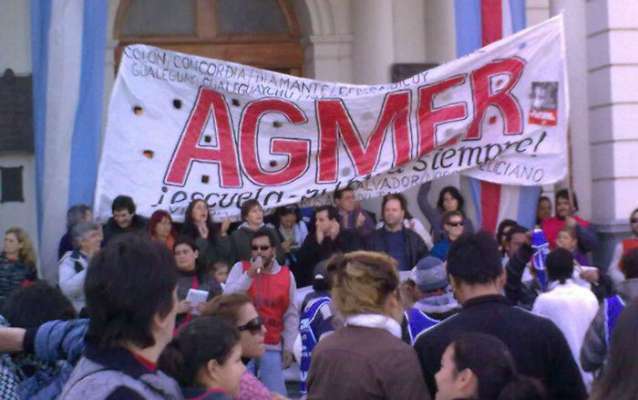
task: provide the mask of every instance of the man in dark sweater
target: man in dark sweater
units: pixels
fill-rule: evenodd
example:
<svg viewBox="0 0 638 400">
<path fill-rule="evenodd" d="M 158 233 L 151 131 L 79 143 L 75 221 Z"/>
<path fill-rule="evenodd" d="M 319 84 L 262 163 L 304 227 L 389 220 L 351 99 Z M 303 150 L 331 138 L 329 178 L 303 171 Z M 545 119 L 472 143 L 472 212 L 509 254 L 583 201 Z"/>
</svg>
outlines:
<svg viewBox="0 0 638 400">
<path fill-rule="evenodd" d="M 445 349 L 458 335 L 469 332 L 478 332 L 492 335 L 502 340 L 508 347 L 516 363 L 519 372 L 539 380 L 545 385 L 550 399 L 573 400 L 585 399 L 587 395 L 577 366 L 572 356 L 566 340 L 560 330 L 549 320 L 532 314 L 520 308 L 512 306 L 501 294 L 504 279 L 504 275 L 497 243 L 491 235 L 483 232 L 473 235 L 465 235 L 454 242 L 450 249 L 447 266 L 450 279 L 455 295 L 463 307 L 460 313 L 447 319 L 422 335 L 415 344 L 426 382 L 431 391 L 436 389 L 434 374 L 441 368 L 440 360 Z"/>
<path fill-rule="evenodd" d="M 374 231 L 368 239 L 366 246 L 368 250 L 374 251 L 385 252 L 394 258 L 398 263 L 398 270 L 405 271 L 412 269 L 419 260 L 428 255 L 428 249 L 423 240 L 418 234 L 411 230 L 404 227 L 404 222 L 407 206 L 407 202 L 404 196 L 400 194 L 389 194 L 383 197 L 382 206 L 382 211 L 384 226 Z"/>
<path fill-rule="evenodd" d="M 309 233 L 303 243 L 299 252 L 299 263 L 293 271 L 298 287 L 303 287 L 312 284 L 315 265 L 337 253 L 344 253 L 363 249 L 363 244 L 361 238 L 354 231 L 342 229 L 339 220 L 339 214 L 337 210 L 334 206 L 321 206 L 316 209 L 315 216 L 315 232 Z"/>
<path fill-rule="evenodd" d="M 136 214 L 136 205 L 131 197 L 124 195 L 119 195 L 112 201 L 112 216 L 103 227 L 103 238 L 102 247 L 104 247 L 115 237 L 123 234 L 130 233 L 140 234 L 145 232 L 146 228 L 146 219 Z"/>
</svg>

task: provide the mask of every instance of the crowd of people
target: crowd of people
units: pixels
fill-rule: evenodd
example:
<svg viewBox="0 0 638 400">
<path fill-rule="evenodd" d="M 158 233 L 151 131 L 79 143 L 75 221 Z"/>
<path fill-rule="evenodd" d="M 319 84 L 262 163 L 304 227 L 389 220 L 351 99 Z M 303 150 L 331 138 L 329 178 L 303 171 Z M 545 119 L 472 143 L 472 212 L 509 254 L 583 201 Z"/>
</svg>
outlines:
<svg viewBox="0 0 638 400">
<path fill-rule="evenodd" d="M 267 216 L 258 200 L 247 200 L 241 205 L 240 222 L 214 221 L 205 200 L 191 201 L 180 224 L 167 211 L 157 210 L 147 219 L 137 214 L 133 198 L 122 194 L 113 200 L 111 218 L 102 225 L 94 220 L 90 207 L 76 204 L 67 211 L 67 230 L 60 240 L 57 283 L 38 281 L 36 251 L 24 230 L 14 226 L 6 231 L 0 262 L 0 398 L 4 399 L 281 399 L 298 396 L 310 399 L 633 399 L 638 397 L 633 371 L 638 369 L 632 340 L 638 331 L 638 208 L 629 217 L 632 236 L 618 243 L 610 266 L 594 266 L 590 254 L 599 245 L 591 224 L 578 216 L 576 196 L 569 190 L 558 190 L 553 201 L 543 195 L 538 202 L 536 227 L 524 227 L 514 220 L 502 220 L 495 234 L 476 229 L 464 211 L 464 198 L 455 186 L 442 189 L 435 204 L 429 203 L 430 184 L 422 185 L 416 200 L 427 221 L 410 216 L 407 199 L 399 193 L 384 196 L 379 216 L 361 207 L 352 188 L 335 191 L 332 204 L 314 208 L 282 207 Z"/>
</svg>

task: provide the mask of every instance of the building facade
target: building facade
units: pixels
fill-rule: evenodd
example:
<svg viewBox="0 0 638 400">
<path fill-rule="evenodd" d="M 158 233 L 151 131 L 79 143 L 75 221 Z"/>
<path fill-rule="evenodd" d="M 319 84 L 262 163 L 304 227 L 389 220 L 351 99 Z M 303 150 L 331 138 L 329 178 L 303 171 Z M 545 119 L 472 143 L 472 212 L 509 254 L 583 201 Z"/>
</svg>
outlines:
<svg viewBox="0 0 638 400">
<path fill-rule="evenodd" d="M 455 6 L 462 6 L 462 0 L 361 0 L 227 1 L 204 0 L 177 2 L 171 0 L 153 1 L 153 7 L 145 7 L 143 0 L 109 0 L 106 9 L 106 38 L 102 60 L 104 68 L 102 106 L 105 112 L 113 83 L 119 53 L 125 44 L 139 41 L 254 65 L 321 80 L 366 84 L 390 82 L 392 65 L 410 63 L 442 64 L 455 58 Z M 603 243 L 595 261 L 604 265 L 614 241 L 628 231 L 627 216 L 638 204 L 638 110 L 638 2 L 630 0 L 524 0 L 527 25 L 531 26 L 561 12 L 565 15 L 570 105 L 570 174 L 560 186 L 572 187 L 578 195 L 581 216 L 596 224 Z M 65 213 L 70 201 L 57 201 L 52 189 L 69 192 L 70 162 L 64 157 L 48 157 L 43 164 L 43 180 L 37 181 L 36 154 L 3 151 L 0 155 L 0 167 L 22 166 L 24 201 L 0 203 L 0 230 L 13 225 L 24 226 L 40 243 L 42 271 L 46 278 L 55 279 L 55 247 L 65 228 Z M 32 74 L 33 1 L 5 0 L 0 6 L 0 72 L 10 67 L 19 77 Z M 72 145 L 66 131 L 73 129 L 74 113 L 61 110 L 52 121 L 49 115 L 46 130 L 48 155 L 67 151 Z M 83 7 L 83 0 L 65 0 L 68 6 L 65 30 L 80 22 L 72 7 Z M 60 100 L 80 90 L 77 83 L 70 79 L 59 81 Z M 81 36 L 66 43 L 57 43 L 52 49 L 62 58 L 68 47 L 81 46 Z M 260 19 L 241 20 L 242 9 L 268 16 Z M 40 212 L 35 200 L 38 189 L 44 191 Z M 434 184 L 434 192 L 443 185 L 455 182 L 453 177 Z M 366 206 L 378 212 L 379 201 L 369 200 Z M 546 186 L 545 191 L 551 194 L 555 188 Z M 407 197 L 413 198 L 416 190 L 410 190 Z M 69 71 L 77 60 L 69 60 Z M 412 214 L 421 215 L 414 206 Z M 179 2 L 180 10 L 172 10 Z"/>
</svg>

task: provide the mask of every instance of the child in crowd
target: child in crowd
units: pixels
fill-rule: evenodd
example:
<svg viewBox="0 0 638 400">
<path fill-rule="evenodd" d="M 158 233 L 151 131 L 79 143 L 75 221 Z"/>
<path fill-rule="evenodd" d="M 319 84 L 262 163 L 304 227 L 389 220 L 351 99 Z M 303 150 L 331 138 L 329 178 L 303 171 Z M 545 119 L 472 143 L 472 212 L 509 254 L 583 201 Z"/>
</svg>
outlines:
<svg viewBox="0 0 638 400">
<path fill-rule="evenodd" d="M 569 227 L 565 227 L 559 231 L 556 241 L 557 248 L 561 248 L 565 249 L 571 253 L 574 260 L 574 273 L 573 280 L 577 283 L 592 290 L 599 300 L 601 300 L 610 295 L 612 291 L 612 285 L 611 278 L 597 267 L 593 266 L 590 260 L 579 248 L 579 243 L 577 234 L 575 230 Z"/>
<path fill-rule="evenodd" d="M 585 254 L 581 253 L 578 247 L 578 238 L 574 229 L 568 227 L 564 227 L 559 231 L 557 236 L 556 243 L 557 247 L 563 248 L 571 252 L 575 262 L 579 265 L 589 265 L 591 264 Z"/>
<path fill-rule="evenodd" d="M 218 261 L 213 263 L 210 268 L 210 272 L 213 276 L 216 281 L 220 284 L 223 289 L 227 280 L 229 272 L 229 264 L 225 261 Z"/>
</svg>

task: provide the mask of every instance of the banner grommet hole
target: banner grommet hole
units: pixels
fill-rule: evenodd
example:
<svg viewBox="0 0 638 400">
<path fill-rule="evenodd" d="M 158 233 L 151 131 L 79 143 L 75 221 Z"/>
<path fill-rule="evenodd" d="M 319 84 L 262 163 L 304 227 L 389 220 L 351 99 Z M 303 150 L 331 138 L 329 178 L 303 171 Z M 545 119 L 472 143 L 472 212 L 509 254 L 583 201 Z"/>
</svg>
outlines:
<svg viewBox="0 0 638 400">
<path fill-rule="evenodd" d="M 231 103 L 232 103 L 233 106 L 238 107 L 240 106 L 240 103 L 238 99 L 233 98 Z"/>
<path fill-rule="evenodd" d="M 277 161 L 273 160 L 272 159 L 269 163 L 269 166 L 273 168 L 277 166 Z"/>
<path fill-rule="evenodd" d="M 143 108 L 141 106 L 137 105 L 136 105 L 134 106 L 133 107 L 133 112 L 134 114 L 139 116 L 143 114 Z"/>
<path fill-rule="evenodd" d="M 279 128 L 283 125 L 281 121 L 273 121 L 273 127 L 278 128 Z"/>
<path fill-rule="evenodd" d="M 209 176 L 207 175 L 202 175 L 201 180 L 201 182 L 205 184 L 209 183 Z"/>
<path fill-rule="evenodd" d="M 178 99 L 174 99 L 173 102 L 173 107 L 176 109 L 181 109 L 182 105 L 182 101 Z"/>
<path fill-rule="evenodd" d="M 204 142 L 207 143 L 211 143 L 212 139 L 213 138 L 209 135 L 205 135 L 204 138 Z"/>
<path fill-rule="evenodd" d="M 154 157 L 154 151 L 148 149 L 143 151 L 143 154 L 146 158 L 151 159 Z"/>
</svg>

